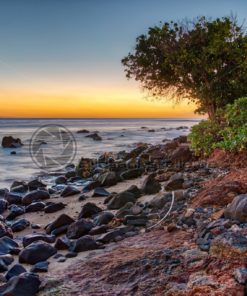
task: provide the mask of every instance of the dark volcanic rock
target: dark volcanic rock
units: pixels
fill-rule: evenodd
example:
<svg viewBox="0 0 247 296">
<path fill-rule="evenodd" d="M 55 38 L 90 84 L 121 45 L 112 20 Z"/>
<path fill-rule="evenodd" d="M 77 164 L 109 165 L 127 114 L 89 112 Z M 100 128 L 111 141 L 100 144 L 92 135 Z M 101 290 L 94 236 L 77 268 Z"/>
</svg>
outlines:
<svg viewBox="0 0 247 296">
<path fill-rule="evenodd" d="M 26 182 L 24 181 L 18 180 L 14 180 L 16 181 L 13 181 L 12 185 L 10 187 L 11 191 L 14 187 L 15 188 L 19 186 L 21 186 L 25 187 L 26 190 L 28 190 L 28 186 Z"/>
<path fill-rule="evenodd" d="M 184 164 L 192 159 L 192 155 L 193 156 L 191 151 L 189 145 L 180 145 L 179 147 L 174 150 L 171 154 L 170 159 L 173 163 L 182 164 Z"/>
<path fill-rule="evenodd" d="M 22 219 L 21 219 L 14 221 L 14 222 L 11 226 L 12 231 L 15 232 L 19 232 L 25 229 L 30 226 L 30 222 L 24 218 Z"/>
<path fill-rule="evenodd" d="M 67 180 L 68 179 L 64 176 L 58 176 L 55 180 L 55 184 L 66 184 Z"/>
<path fill-rule="evenodd" d="M 7 208 L 8 206 L 8 202 L 4 199 L 0 199 L 0 215 L 4 213 L 4 212 Z"/>
<path fill-rule="evenodd" d="M 17 253 L 15 251 L 19 249 L 19 245 L 12 239 L 6 236 L 0 238 L 0 255 L 11 254 Z"/>
<path fill-rule="evenodd" d="M 8 269 L 8 268 L 4 261 L 0 259 L 0 273 L 6 272 Z"/>
<path fill-rule="evenodd" d="M 5 296 L 34 296 L 38 293 L 41 282 L 38 275 L 33 273 L 26 272 L 17 276 L 13 276 L 8 282 L 8 283 L 0 287 L 0 295 Z"/>
<path fill-rule="evenodd" d="M 32 233 L 34 234 L 29 234 L 23 237 L 23 246 L 25 247 L 36 241 L 43 241 L 49 243 L 54 243 L 56 238 L 55 237 L 54 235 L 49 235 L 42 233 Z"/>
<path fill-rule="evenodd" d="M 33 179 L 35 180 L 32 180 L 27 184 L 30 191 L 35 190 L 42 188 L 45 188 L 47 185 L 41 181 L 37 179 Z"/>
<path fill-rule="evenodd" d="M 28 193 L 22 198 L 22 202 L 24 205 L 28 205 L 36 201 L 45 200 L 50 198 L 50 194 L 47 191 L 43 190 L 35 190 Z"/>
<path fill-rule="evenodd" d="M 89 133 L 89 131 L 85 129 L 81 129 L 83 130 L 78 130 L 77 133 Z"/>
<path fill-rule="evenodd" d="M 57 236 L 63 234 L 65 234 L 67 231 L 69 225 L 68 224 L 63 226 L 62 226 L 53 230 L 51 233 L 53 235 Z"/>
<path fill-rule="evenodd" d="M 103 174 L 99 176 L 97 181 L 99 181 L 100 185 L 103 187 L 109 187 L 117 184 L 118 180 L 118 178 L 115 172 L 110 171 L 110 172 L 103 173 Z"/>
<path fill-rule="evenodd" d="M 8 254 L 4 255 L 0 255 L 0 260 L 2 260 L 7 266 L 12 264 L 14 260 L 14 257 L 12 255 Z"/>
<path fill-rule="evenodd" d="M 246 223 L 247 221 L 247 194 L 243 194 L 236 196 L 232 202 L 225 210 L 224 214 L 225 218 L 227 218 L 240 221 L 242 223 Z"/>
<path fill-rule="evenodd" d="M 37 241 L 29 245 L 22 250 L 19 255 L 19 262 L 22 263 L 33 264 L 31 265 L 38 263 L 38 262 L 47 260 L 47 259 L 55 254 L 56 254 L 57 250 L 52 246 L 45 242 L 41 241 Z"/>
<path fill-rule="evenodd" d="M 63 226 L 67 226 L 74 222 L 74 220 L 72 218 L 65 214 L 62 214 L 58 217 L 52 222 L 45 227 L 47 233 L 49 234 L 56 229 L 61 227 Z"/>
<path fill-rule="evenodd" d="M 122 177 L 120 178 L 124 180 L 133 179 L 139 177 L 143 174 L 143 169 L 139 168 L 133 168 L 135 169 L 130 169 L 125 171 L 121 173 L 120 177 Z"/>
<path fill-rule="evenodd" d="M 106 232 L 107 232 L 108 228 L 108 226 L 104 225 L 100 225 L 102 226 L 97 226 L 91 229 L 89 233 L 91 235 L 97 235 L 102 234 Z"/>
<path fill-rule="evenodd" d="M 78 219 L 86 218 L 90 218 L 96 215 L 102 211 L 103 210 L 96 205 L 96 204 L 89 202 L 84 205 L 83 206 L 79 215 Z"/>
<path fill-rule="evenodd" d="M 97 227 L 98 226 L 105 224 L 107 224 L 114 218 L 114 214 L 110 212 L 101 212 L 96 218 L 95 216 L 94 223 Z"/>
<path fill-rule="evenodd" d="M 101 235 L 97 240 L 98 241 L 102 243 L 108 243 L 116 240 L 117 237 L 122 236 L 128 231 L 128 228 L 126 227 L 121 227 L 117 228 L 113 230 Z"/>
<path fill-rule="evenodd" d="M 142 186 L 142 190 L 144 194 L 153 194 L 157 193 L 161 190 L 161 186 L 159 182 L 156 180 L 155 179 L 155 174 L 150 174 L 150 175 L 146 177 Z"/>
<path fill-rule="evenodd" d="M 12 187 L 11 190 L 12 192 L 23 193 L 27 192 L 28 189 L 26 185 L 18 185 L 20 186 Z"/>
<path fill-rule="evenodd" d="M 182 175 L 183 174 L 176 174 L 172 176 L 167 183 L 165 187 L 165 190 L 170 191 L 180 189 L 184 188 L 183 187 L 184 179 Z"/>
<path fill-rule="evenodd" d="M 103 139 L 97 134 L 99 133 L 94 133 L 90 134 L 84 137 L 91 138 L 95 141 L 100 141 Z"/>
<path fill-rule="evenodd" d="M 65 204 L 61 202 L 57 203 L 50 203 L 44 208 L 44 212 L 47 213 L 51 213 L 56 212 L 65 208 Z"/>
<path fill-rule="evenodd" d="M 141 195 L 142 193 L 140 189 L 135 185 L 131 185 L 126 191 L 132 193 L 135 197 L 137 200 Z"/>
<path fill-rule="evenodd" d="M 10 270 L 6 273 L 5 277 L 7 281 L 11 278 L 15 276 L 17 276 L 27 271 L 26 270 L 21 264 L 14 264 L 16 265 L 12 266 Z"/>
<path fill-rule="evenodd" d="M 61 193 L 61 196 L 64 197 L 72 196 L 76 194 L 80 193 L 80 189 L 79 191 L 76 187 L 69 185 L 65 187 Z"/>
<path fill-rule="evenodd" d="M 166 204 L 171 202 L 172 195 L 173 194 L 169 192 L 167 193 L 160 193 L 153 198 L 150 202 L 151 203 L 149 203 L 152 208 L 157 209 L 162 209 Z"/>
<path fill-rule="evenodd" d="M 16 139 L 11 136 L 5 136 L 4 138 L 3 136 L 2 143 L 2 147 L 5 148 L 18 148 L 22 146 L 23 145 L 20 139 L 18 138 Z"/>
<path fill-rule="evenodd" d="M 5 195 L 10 191 L 6 188 L 1 188 L 0 191 L 0 196 L 1 198 L 5 198 Z"/>
<path fill-rule="evenodd" d="M 21 215 L 25 213 L 25 209 L 21 206 L 18 206 L 14 204 L 12 204 L 9 208 L 9 213 L 7 217 L 5 218 L 8 220 L 12 220 L 16 218 L 16 217 Z"/>
<path fill-rule="evenodd" d="M 89 182 L 83 189 L 84 194 L 85 193 L 90 191 L 94 189 L 95 188 L 96 188 L 101 185 L 99 181 L 93 181 Z"/>
<path fill-rule="evenodd" d="M 7 200 L 9 204 L 21 204 L 22 202 L 22 194 L 18 193 L 11 192 L 7 192 L 5 195 L 5 199 Z"/>
<path fill-rule="evenodd" d="M 80 252 L 97 249 L 99 248 L 99 246 L 96 242 L 91 236 L 87 235 L 80 238 L 73 243 L 70 248 L 70 251 L 75 252 Z"/>
<path fill-rule="evenodd" d="M 65 177 L 68 179 L 75 178 L 76 176 L 76 172 L 73 170 L 71 170 L 65 173 Z"/>
<path fill-rule="evenodd" d="M 59 237 L 56 241 L 55 245 L 53 246 L 58 250 L 66 250 L 70 248 L 71 243 L 69 239 L 68 240 L 67 236 L 61 236 L 63 237 Z"/>
<path fill-rule="evenodd" d="M 82 219 L 70 224 L 67 231 L 67 234 L 66 234 L 69 239 L 76 239 L 88 233 L 93 227 L 93 223 L 84 219 Z"/>
<path fill-rule="evenodd" d="M 40 272 L 47 272 L 48 270 L 49 262 L 47 261 L 42 261 L 37 263 L 31 268 L 30 272 L 35 272 L 33 273 Z"/>
<path fill-rule="evenodd" d="M 125 205 L 126 203 L 131 202 L 135 203 L 136 199 L 133 193 L 126 191 L 124 191 L 120 193 L 115 195 L 110 201 L 107 206 L 109 210 L 119 209 Z"/>
<path fill-rule="evenodd" d="M 92 196 L 95 197 L 106 197 L 110 195 L 111 194 L 102 187 L 98 187 L 96 188 L 95 188 Z"/>
<path fill-rule="evenodd" d="M 13 234 L 11 228 L 6 225 L 3 221 L 0 221 L 0 238 L 6 236 L 10 237 L 11 239 L 13 236 Z"/>
<path fill-rule="evenodd" d="M 34 202 L 32 203 L 25 208 L 26 212 L 32 212 L 43 211 L 45 207 L 46 206 L 44 202 Z"/>
</svg>

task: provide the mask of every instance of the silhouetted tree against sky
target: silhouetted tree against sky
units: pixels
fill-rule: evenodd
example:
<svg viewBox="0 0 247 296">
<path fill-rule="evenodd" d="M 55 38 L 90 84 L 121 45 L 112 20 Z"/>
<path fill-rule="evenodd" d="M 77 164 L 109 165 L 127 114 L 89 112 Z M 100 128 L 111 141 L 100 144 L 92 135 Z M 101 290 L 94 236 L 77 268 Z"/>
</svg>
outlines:
<svg viewBox="0 0 247 296">
<path fill-rule="evenodd" d="M 196 112 L 201 113 L 207 113 L 210 118 L 214 118 L 217 109 L 222 107 L 240 97 L 247 95 L 247 37 L 242 25 L 238 25 L 236 18 L 232 17 L 225 17 L 212 20 L 204 17 L 200 17 L 193 21 L 184 21 L 180 23 L 172 22 L 162 24 L 149 28 L 147 34 L 139 36 L 136 40 L 135 49 L 122 60 L 122 64 L 124 65 L 127 78 L 135 78 L 148 93 L 156 98 L 171 97 L 178 101 L 186 98 L 196 103 L 198 107 Z"/>
</svg>

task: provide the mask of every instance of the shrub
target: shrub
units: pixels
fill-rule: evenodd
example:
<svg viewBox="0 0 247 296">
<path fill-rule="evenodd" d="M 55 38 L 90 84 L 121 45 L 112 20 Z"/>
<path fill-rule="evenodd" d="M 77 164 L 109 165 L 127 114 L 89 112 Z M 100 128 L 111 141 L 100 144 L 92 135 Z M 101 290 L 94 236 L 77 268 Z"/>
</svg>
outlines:
<svg viewBox="0 0 247 296">
<path fill-rule="evenodd" d="M 214 148 L 220 148 L 227 151 L 232 151 L 236 152 L 247 148 L 247 97 L 236 100 L 233 104 L 227 106 L 225 110 L 221 110 L 220 115 L 216 120 L 212 121 L 208 120 L 200 122 L 198 125 L 192 127 L 192 131 L 189 137 L 191 141 L 192 148 L 195 152 L 196 155 L 201 155 L 208 156 L 212 152 Z"/>
<path fill-rule="evenodd" d="M 194 151 L 196 155 L 200 155 L 207 156 L 212 152 L 214 144 L 220 141 L 220 125 L 217 123 L 213 121 L 209 120 L 203 120 L 198 124 L 192 127 L 191 134 L 190 132 L 189 138 L 191 142 L 191 146 Z"/>
</svg>

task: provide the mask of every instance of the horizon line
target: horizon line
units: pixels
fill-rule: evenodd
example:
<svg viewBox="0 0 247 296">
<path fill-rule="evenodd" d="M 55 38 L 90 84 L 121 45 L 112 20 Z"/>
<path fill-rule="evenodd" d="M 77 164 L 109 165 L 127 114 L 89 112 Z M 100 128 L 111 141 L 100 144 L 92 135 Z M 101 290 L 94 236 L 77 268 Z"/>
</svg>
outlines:
<svg viewBox="0 0 247 296">
<path fill-rule="evenodd" d="M 0 117 L 0 121 L 2 119 L 6 120 L 25 119 L 25 120 L 29 119 L 32 120 L 36 119 L 43 120 L 54 120 L 58 119 L 69 120 L 78 120 L 91 119 L 95 120 L 100 119 L 98 120 L 105 119 L 117 119 L 115 120 L 122 119 L 155 119 L 174 120 L 199 120 L 203 118 L 199 117 L 193 118 L 189 117 Z"/>
</svg>

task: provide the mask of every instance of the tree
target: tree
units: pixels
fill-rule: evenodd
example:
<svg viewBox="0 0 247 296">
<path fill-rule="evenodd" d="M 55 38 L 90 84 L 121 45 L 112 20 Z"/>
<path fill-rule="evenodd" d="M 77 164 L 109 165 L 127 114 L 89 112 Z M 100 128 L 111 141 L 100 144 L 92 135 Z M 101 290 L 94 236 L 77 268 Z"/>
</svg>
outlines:
<svg viewBox="0 0 247 296">
<path fill-rule="evenodd" d="M 202 16 L 194 21 L 185 21 L 179 24 L 174 22 L 166 23 L 150 28 L 147 34 L 139 36 L 136 40 L 136 45 L 134 51 L 121 60 L 124 66 L 127 78 L 135 78 L 150 95 L 159 98 L 170 96 L 178 101 L 186 98 L 196 103 L 198 107 L 197 112 L 202 114 L 207 112 L 210 119 L 214 118 L 217 109 L 225 106 L 240 97 L 247 96 L 247 36 L 242 26 L 238 25 L 237 20 L 232 17 L 226 17 L 210 20 Z"/>
</svg>

